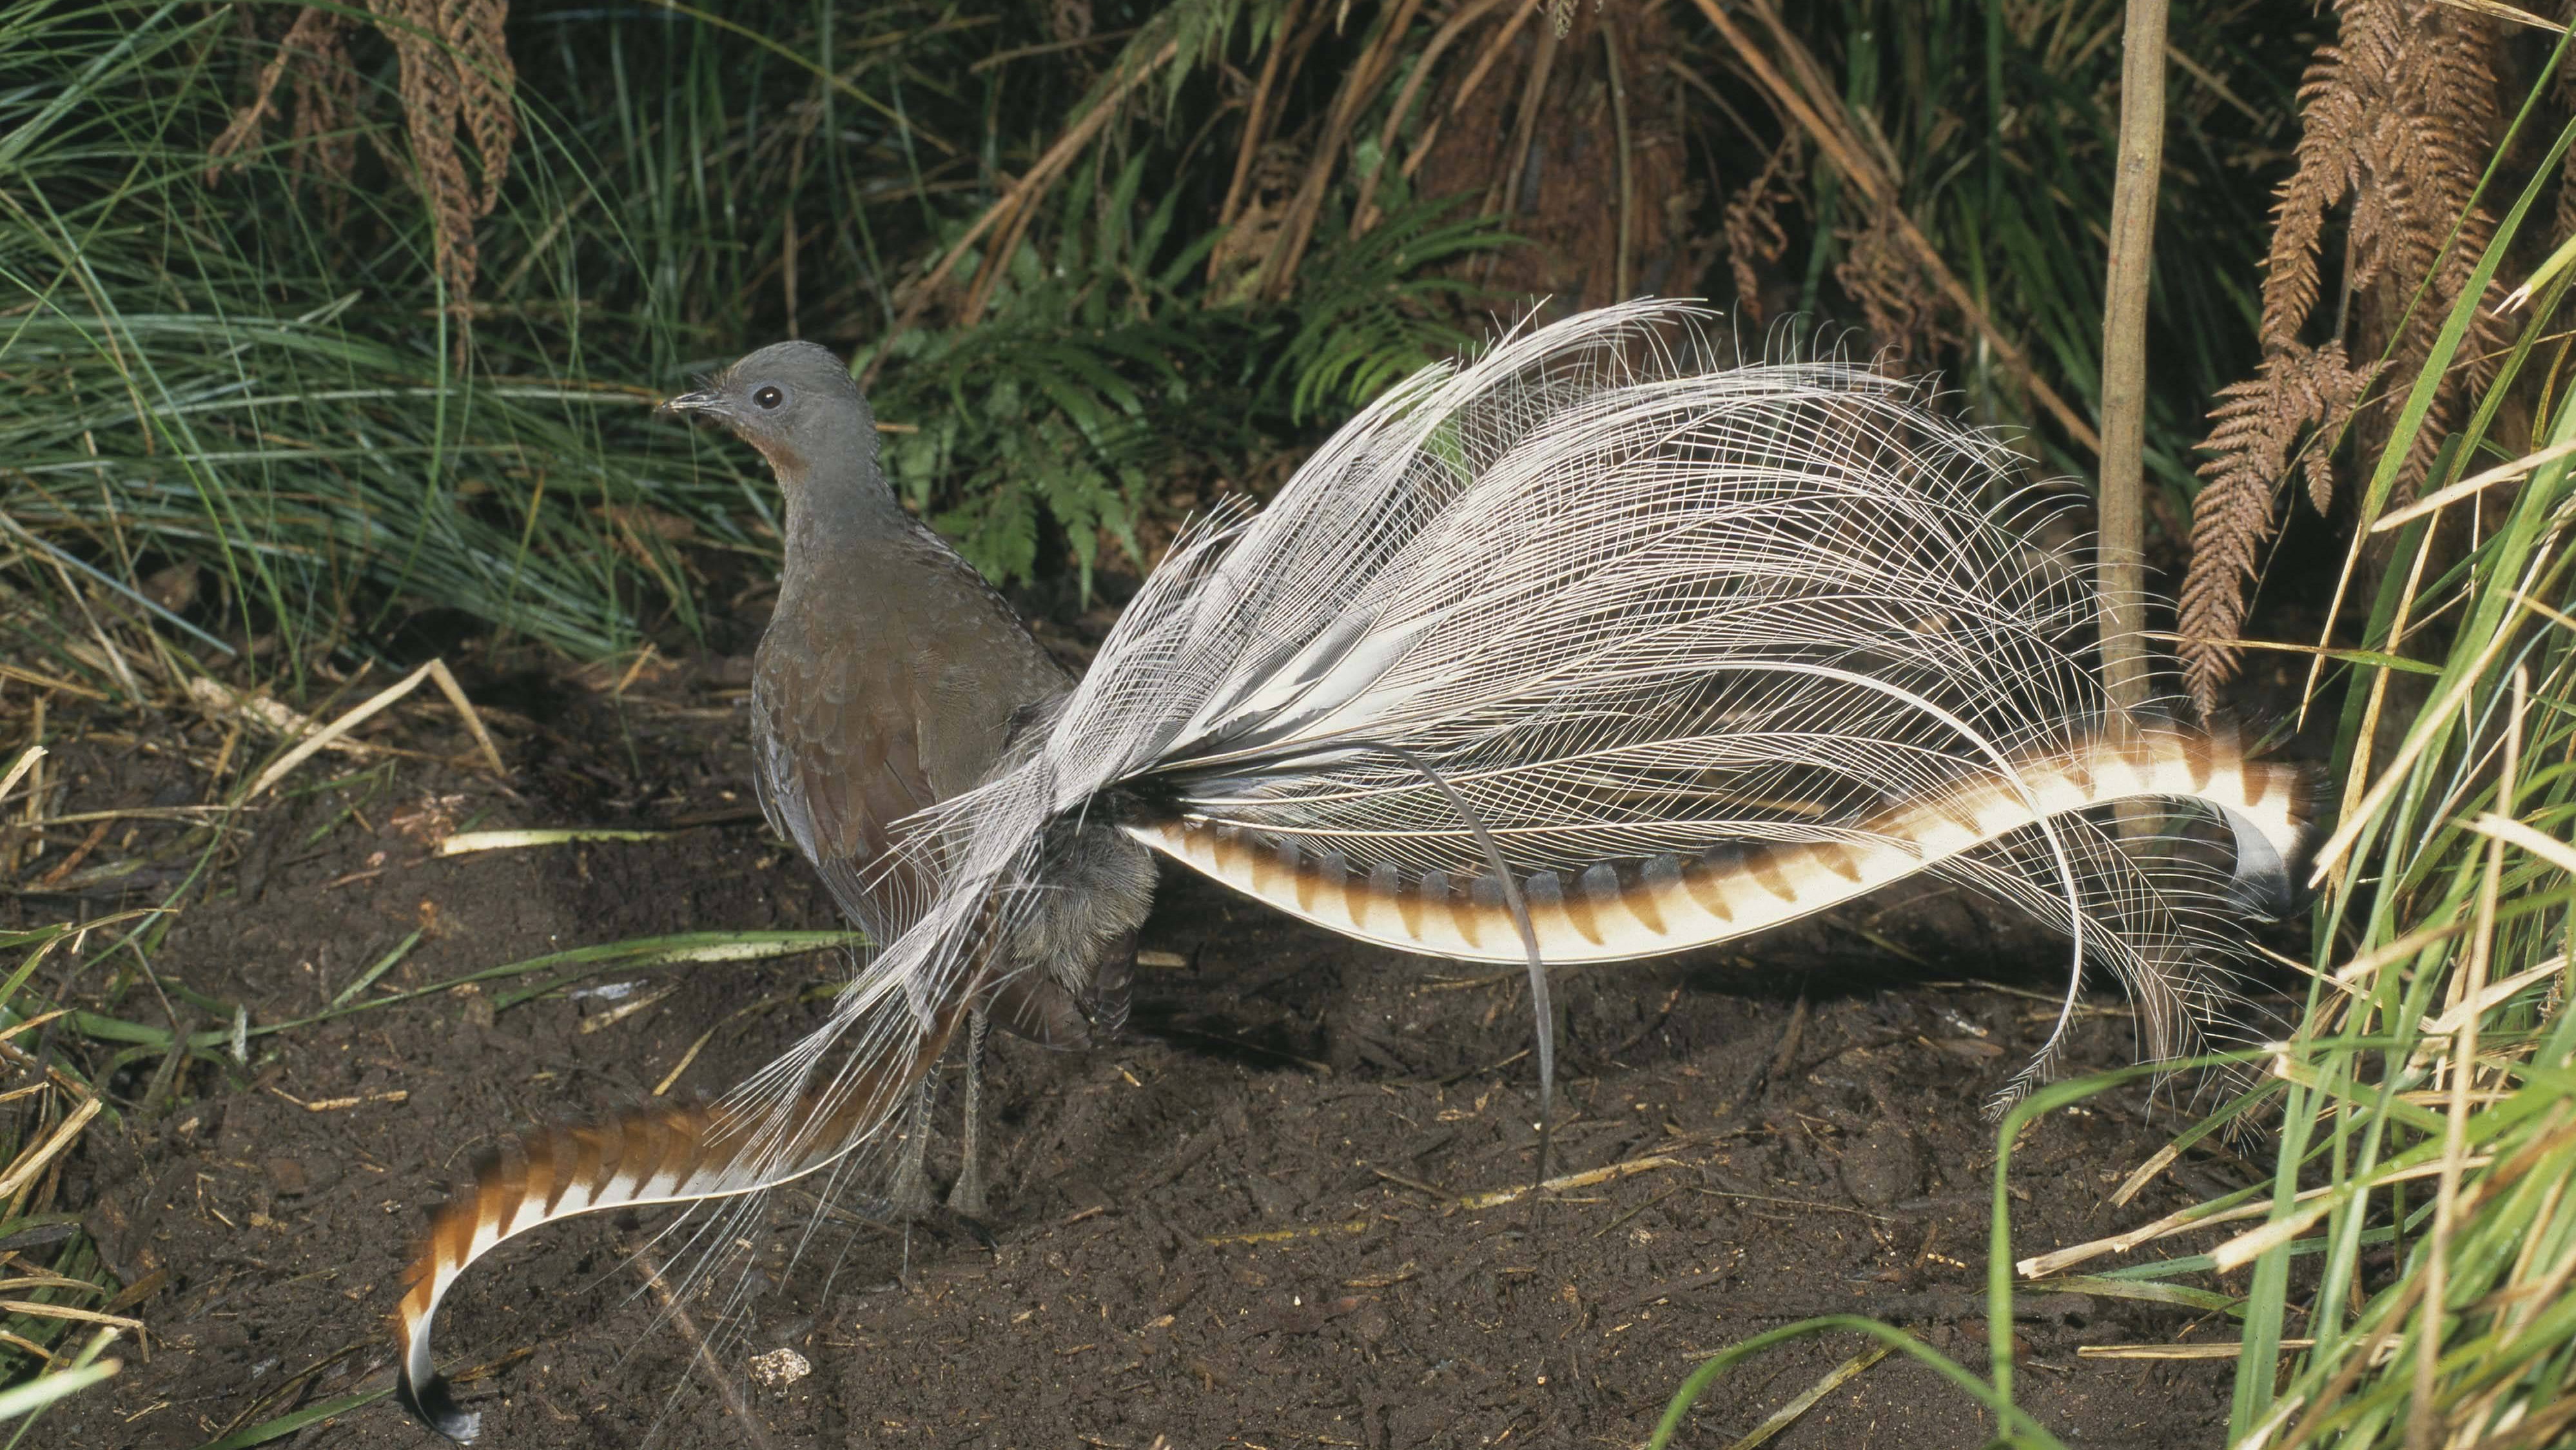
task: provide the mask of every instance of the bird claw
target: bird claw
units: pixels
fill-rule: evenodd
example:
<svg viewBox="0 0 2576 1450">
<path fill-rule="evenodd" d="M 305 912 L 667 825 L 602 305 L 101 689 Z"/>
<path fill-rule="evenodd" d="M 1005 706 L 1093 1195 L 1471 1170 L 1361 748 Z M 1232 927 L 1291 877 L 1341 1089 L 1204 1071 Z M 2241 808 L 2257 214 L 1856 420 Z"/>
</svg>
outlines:
<svg viewBox="0 0 2576 1450">
<path fill-rule="evenodd" d="M 978 1217 L 958 1210 L 952 1205 L 949 1214 L 950 1219 L 985 1250 L 990 1251 L 999 1249 L 998 1235 Z"/>
</svg>

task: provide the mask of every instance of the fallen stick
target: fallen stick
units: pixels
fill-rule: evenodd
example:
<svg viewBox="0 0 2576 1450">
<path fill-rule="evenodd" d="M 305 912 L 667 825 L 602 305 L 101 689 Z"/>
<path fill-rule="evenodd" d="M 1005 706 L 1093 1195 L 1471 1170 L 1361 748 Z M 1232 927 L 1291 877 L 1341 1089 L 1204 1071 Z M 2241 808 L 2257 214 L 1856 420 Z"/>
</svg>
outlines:
<svg viewBox="0 0 2576 1450">
<path fill-rule="evenodd" d="M 262 772 L 243 798 L 245 803 L 258 797 L 315 754 L 342 739 L 358 725 L 408 696 L 425 680 L 434 680 L 463 720 L 493 773 L 506 776 L 508 771 L 486 729 L 443 660 L 433 659 L 301 742 Z"/>
</svg>

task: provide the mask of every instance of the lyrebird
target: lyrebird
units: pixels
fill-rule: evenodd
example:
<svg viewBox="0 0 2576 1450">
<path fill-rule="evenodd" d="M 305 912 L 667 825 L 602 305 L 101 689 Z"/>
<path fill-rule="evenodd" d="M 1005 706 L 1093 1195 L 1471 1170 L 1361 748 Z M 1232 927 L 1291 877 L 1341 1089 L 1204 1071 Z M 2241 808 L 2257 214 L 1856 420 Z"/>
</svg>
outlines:
<svg viewBox="0 0 2576 1450">
<path fill-rule="evenodd" d="M 1099 904 L 1106 839 L 1137 841 L 1283 910 L 1348 935 L 1432 956 L 1527 964 L 1537 1014 L 1542 1117 L 1553 1064 L 1545 964 L 1674 953 L 1741 936 L 1931 870 L 2058 926 L 2073 943 L 2068 1006 L 2087 966 L 2104 963 L 2127 983 L 2155 1056 L 2177 1055 L 2222 1008 L 2242 916 L 2282 892 L 2307 819 L 2300 772 L 2248 761 L 2233 740 L 2116 709 L 2098 681 L 2095 592 L 2077 563 L 2032 539 L 2059 503 L 2013 486 L 2010 454 L 1934 411 L 1918 388 L 1829 361 L 1703 370 L 1688 309 L 1644 302 L 1572 318 L 1406 379 L 1327 441 L 1266 509 L 1222 508 L 1174 543 L 1071 692 L 1026 718 L 986 780 L 896 822 L 860 888 L 887 903 L 891 929 L 821 1027 L 711 1108 L 637 1109 L 596 1127 L 534 1132 L 441 1209 L 401 1311 L 404 1403 L 451 1437 L 475 1431 L 433 1371 L 429 1331 L 444 1290 L 494 1243 L 575 1212 L 750 1195 L 807 1174 L 890 1175 L 906 1154 L 893 1127 L 963 1016 L 1034 979 L 1079 996 L 1086 951 L 1133 919 Z M 2233 869 L 2110 814 L 2141 798 L 2186 803 L 2233 837 Z M 752 358 L 723 387 L 791 394 Z M 2056 1032 L 2013 1089 L 2049 1069 Z"/>
</svg>

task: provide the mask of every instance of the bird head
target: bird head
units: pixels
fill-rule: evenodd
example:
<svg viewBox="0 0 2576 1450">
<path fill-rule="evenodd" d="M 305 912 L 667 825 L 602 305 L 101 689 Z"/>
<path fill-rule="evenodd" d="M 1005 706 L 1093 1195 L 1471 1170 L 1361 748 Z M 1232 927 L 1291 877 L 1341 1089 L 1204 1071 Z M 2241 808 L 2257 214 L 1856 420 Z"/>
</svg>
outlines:
<svg viewBox="0 0 2576 1450">
<path fill-rule="evenodd" d="M 658 407 L 661 413 L 712 417 L 761 452 L 790 487 L 813 467 L 829 467 L 842 458 L 857 458 L 873 471 L 875 444 L 873 415 L 847 367 L 830 350 L 808 342 L 783 342 L 754 351 L 710 378 L 696 390 L 673 396 Z"/>
</svg>

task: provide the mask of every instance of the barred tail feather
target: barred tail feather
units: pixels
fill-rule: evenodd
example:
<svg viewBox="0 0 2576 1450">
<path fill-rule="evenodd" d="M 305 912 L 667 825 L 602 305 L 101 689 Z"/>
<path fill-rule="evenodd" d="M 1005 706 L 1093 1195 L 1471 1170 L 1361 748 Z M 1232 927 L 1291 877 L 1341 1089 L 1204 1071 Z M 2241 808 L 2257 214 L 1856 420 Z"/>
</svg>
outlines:
<svg viewBox="0 0 2576 1450">
<path fill-rule="evenodd" d="M 1814 838 L 1730 843 L 1687 858 L 1669 851 L 1638 859 L 1599 861 L 1579 871 L 1535 870 L 1520 881 L 1545 960 L 1557 965 L 1648 957 L 1708 947 L 1818 912 L 2031 828 L 2044 819 L 2146 797 L 2196 802 L 2217 813 L 2235 833 L 2239 869 L 2268 885 L 2286 879 L 2309 817 L 2300 771 L 2248 761 L 2231 740 L 2177 730 L 2145 733 L 2130 741 L 2096 737 L 2073 753 L 2017 763 L 2013 781 L 1978 776 L 1848 828 Z M 1523 943 L 1490 874 L 1405 873 L 1389 862 L 1356 872 L 1333 836 L 1259 831 L 1200 818 L 1129 826 L 1130 834 L 1167 856 L 1275 909 L 1344 935 L 1404 951 L 1460 960 L 1519 963 Z"/>
<path fill-rule="evenodd" d="M 1337 434 L 1257 517 L 1232 515 L 1186 540 L 1123 615 L 1040 749 L 1058 811 L 1123 786 L 1141 807 L 1121 823 L 1155 847 L 1330 928 L 1411 950 L 1513 961 L 1518 933 L 1503 882 L 1523 887 L 1546 960 L 1595 960 L 1685 947 L 1786 919 L 1913 870 L 1942 869 L 2065 927 L 2073 943 L 2069 1001 L 2089 962 L 2111 965 L 2140 999 L 2152 1043 L 2178 1049 L 2213 1009 L 2236 941 L 2211 903 L 2259 897 L 2298 847 L 2288 775 L 2118 707 L 2098 677 L 2098 594 L 2082 557 L 2037 541 L 2063 528 L 2070 497 L 2019 487 L 2020 459 L 1994 438 L 1941 416 L 1918 386 L 1827 360 L 1704 371 L 1691 309 L 1640 302 L 1508 337 L 1480 359 L 1418 373 Z M 2203 797 L 2220 756 L 2254 799 L 2210 798 L 2238 834 L 2233 893 L 2081 819 L 2088 805 L 2137 796 Z M 2157 781 L 2134 780 L 2136 762 L 2098 741 L 2145 739 Z M 1941 805 L 1975 819 L 1945 826 Z"/>
<path fill-rule="evenodd" d="M 606 1210 L 712 1200 L 756 1193 L 836 1165 L 885 1120 L 936 1062 L 963 1008 L 955 1008 L 907 1054 L 879 1054 L 865 1078 L 806 1104 L 792 1142 L 774 1141 L 775 1120 L 715 1106 L 680 1105 L 635 1109 L 599 1123 L 537 1130 L 478 1163 L 464 1189 L 438 1208 L 395 1315 L 402 1351 L 396 1390 L 401 1402 L 419 1421 L 460 1444 L 475 1438 L 481 1417 L 458 1406 L 434 1363 L 430 1336 L 443 1295 L 473 1263 L 504 1241 L 567 1217 Z"/>
</svg>

